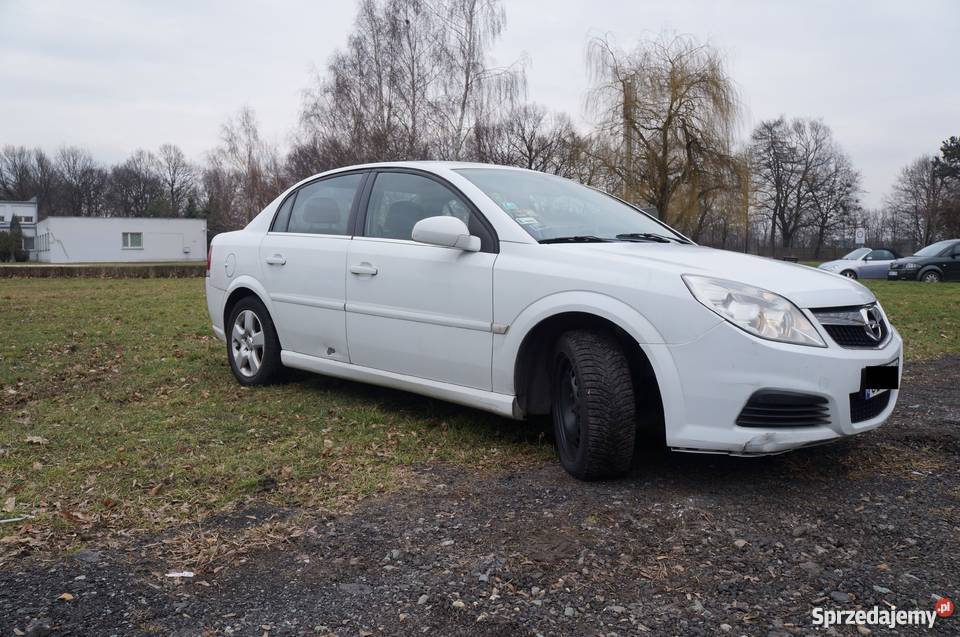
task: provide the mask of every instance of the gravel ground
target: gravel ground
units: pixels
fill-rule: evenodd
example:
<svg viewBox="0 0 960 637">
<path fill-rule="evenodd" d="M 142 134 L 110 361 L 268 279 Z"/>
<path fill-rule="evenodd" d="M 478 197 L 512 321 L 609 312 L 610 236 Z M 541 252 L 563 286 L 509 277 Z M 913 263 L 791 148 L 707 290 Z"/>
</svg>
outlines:
<svg viewBox="0 0 960 637">
<path fill-rule="evenodd" d="M 208 520 L 203 527 L 60 556 L 41 555 L 24 558 L 0 573 L 0 634 L 343 635 L 417 634 L 500 635 L 715 635 L 871 634 L 852 626 L 816 630 L 809 614 L 813 606 L 847 610 L 878 606 L 930 610 L 937 595 L 960 600 L 960 355 L 909 366 L 897 413 L 885 427 L 854 439 L 773 458 L 750 459 L 659 453 L 641 455 L 632 477 L 618 482 L 586 484 L 569 479 L 556 464 L 481 476 L 441 467 L 419 467 L 408 490 L 364 503 L 347 515 L 254 507 Z M 166 578 L 165 573 L 183 568 L 183 556 L 170 551 L 190 531 L 208 538 L 251 538 L 249 547 L 210 564 L 191 578 Z M 874 634 L 960 634 L 960 616 L 926 628 L 874 629 Z"/>
</svg>

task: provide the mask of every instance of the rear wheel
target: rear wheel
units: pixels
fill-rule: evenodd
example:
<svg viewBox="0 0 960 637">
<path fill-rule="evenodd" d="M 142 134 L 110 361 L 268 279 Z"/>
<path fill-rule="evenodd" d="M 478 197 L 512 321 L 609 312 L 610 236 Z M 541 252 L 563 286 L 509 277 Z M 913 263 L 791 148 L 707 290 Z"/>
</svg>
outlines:
<svg viewBox="0 0 960 637">
<path fill-rule="evenodd" d="M 926 283 L 937 283 L 941 281 L 941 276 L 939 272 L 932 270 L 921 275 L 920 280 Z"/>
<path fill-rule="evenodd" d="M 855 280 L 859 277 L 858 276 L 856 272 L 848 269 L 841 272 L 842 275 L 848 278 L 850 278 Z"/>
<path fill-rule="evenodd" d="M 228 323 L 227 340 L 228 359 L 235 377 L 240 384 L 247 386 L 268 384 L 278 379 L 283 368 L 280 358 L 280 345 L 273 323 L 263 303 L 257 297 L 249 296 L 240 300 L 231 311 Z"/>
<path fill-rule="evenodd" d="M 552 416 L 557 449 L 561 464 L 574 477 L 584 480 L 592 480 L 619 476 L 628 471 L 633 457 L 636 432 L 635 398 L 628 360 L 614 338 L 603 333 L 583 330 L 565 332 L 558 340 L 554 353 L 552 369 Z"/>
</svg>

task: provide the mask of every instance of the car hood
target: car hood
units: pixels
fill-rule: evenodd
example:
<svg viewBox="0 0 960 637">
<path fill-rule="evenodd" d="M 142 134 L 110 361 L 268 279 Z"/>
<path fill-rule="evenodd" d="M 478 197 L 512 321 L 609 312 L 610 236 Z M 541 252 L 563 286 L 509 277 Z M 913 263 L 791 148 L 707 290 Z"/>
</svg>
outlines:
<svg viewBox="0 0 960 637">
<path fill-rule="evenodd" d="M 840 259 L 835 260 L 822 263 L 817 267 L 821 269 L 826 269 L 830 267 L 854 267 L 860 262 L 855 260 Z"/>
<path fill-rule="evenodd" d="M 575 244 L 551 247 L 585 250 L 606 261 L 617 261 L 624 265 L 644 265 L 668 273 L 702 275 L 731 280 L 763 288 L 783 296 L 801 308 L 832 307 L 869 304 L 876 300 L 872 292 L 861 284 L 842 276 L 802 265 L 730 251 L 691 245 L 617 242 L 612 243 Z"/>
<path fill-rule="evenodd" d="M 903 263 L 912 262 L 919 263 L 931 259 L 931 257 L 908 256 L 906 257 L 901 257 L 895 260 L 893 263 Z"/>
</svg>

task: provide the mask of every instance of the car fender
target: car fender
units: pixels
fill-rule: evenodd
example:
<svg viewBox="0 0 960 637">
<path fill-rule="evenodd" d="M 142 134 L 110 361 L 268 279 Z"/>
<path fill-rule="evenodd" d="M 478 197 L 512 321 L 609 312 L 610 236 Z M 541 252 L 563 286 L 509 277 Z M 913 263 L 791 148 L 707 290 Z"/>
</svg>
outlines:
<svg viewBox="0 0 960 637">
<path fill-rule="evenodd" d="M 921 280 L 923 275 L 931 271 L 936 271 L 940 276 L 942 281 L 944 278 L 944 274 L 942 270 L 938 265 L 934 264 L 930 264 L 921 267 L 918 271 L 916 277 L 917 281 Z"/>
<path fill-rule="evenodd" d="M 678 417 L 675 407 L 683 405 L 678 374 L 669 350 L 661 334 L 649 320 L 635 308 L 613 297 L 601 293 L 589 291 L 569 291 L 552 294 L 539 299 L 522 310 L 507 328 L 505 333 L 494 335 L 492 379 L 493 392 L 515 394 L 515 368 L 520 347 L 528 333 L 544 320 L 563 313 L 576 312 L 590 314 L 603 318 L 618 326 L 635 339 L 649 360 L 658 381 L 663 401 L 665 421 L 669 423 Z"/>
<path fill-rule="evenodd" d="M 241 274 L 230 280 L 228 287 L 223 297 L 224 307 L 221 308 L 221 315 L 225 309 L 225 305 L 227 300 L 233 292 L 240 288 L 245 288 L 250 290 L 257 295 L 266 308 L 271 317 L 275 315 L 272 301 L 269 294 L 265 288 L 257 279 L 250 275 L 245 274 Z M 274 328 L 276 329 L 278 337 L 282 345 L 284 340 L 282 327 L 274 321 Z M 226 329 L 226 324 L 227 320 L 224 316 L 224 329 Z"/>
</svg>

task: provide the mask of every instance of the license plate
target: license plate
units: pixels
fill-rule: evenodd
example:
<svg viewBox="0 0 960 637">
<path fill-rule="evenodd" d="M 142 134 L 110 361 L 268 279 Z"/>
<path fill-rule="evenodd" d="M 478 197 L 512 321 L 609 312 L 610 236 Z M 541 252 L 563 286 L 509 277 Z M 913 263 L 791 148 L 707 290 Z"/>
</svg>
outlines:
<svg viewBox="0 0 960 637">
<path fill-rule="evenodd" d="M 875 366 L 870 366 L 863 368 L 861 375 L 861 391 L 863 391 L 864 399 L 869 400 L 890 390 L 899 388 L 899 358 L 885 365 Z"/>
<path fill-rule="evenodd" d="M 888 274 L 888 278 L 890 278 L 894 279 L 898 277 L 898 273 L 895 271 L 889 271 Z"/>
</svg>

